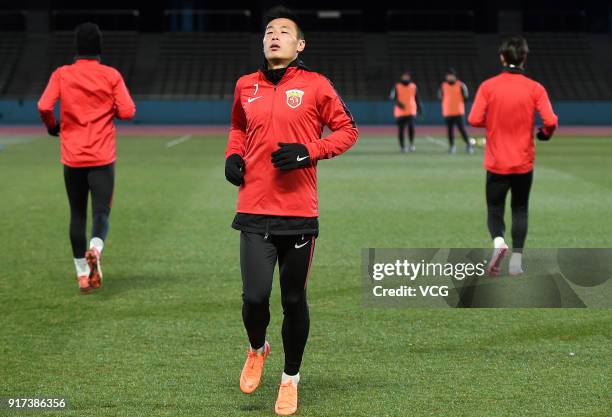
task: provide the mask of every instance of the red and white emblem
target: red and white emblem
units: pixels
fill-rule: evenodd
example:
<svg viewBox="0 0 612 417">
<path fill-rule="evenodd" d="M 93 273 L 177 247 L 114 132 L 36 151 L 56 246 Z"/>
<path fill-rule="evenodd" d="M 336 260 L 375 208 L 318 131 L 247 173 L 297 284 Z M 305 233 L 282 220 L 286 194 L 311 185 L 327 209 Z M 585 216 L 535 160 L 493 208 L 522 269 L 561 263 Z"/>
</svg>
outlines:
<svg viewBox="0 0 612 417">
<path fill-rule="evenodd" d="M 293 89 L 292 90 L 288 90 L 286 91 L 287 99 L 287 105 L 290 107 L 294 109 L 301 105 L 302 101 L 302 97 L 304 94 L 303 90 Z"/>
</svg>

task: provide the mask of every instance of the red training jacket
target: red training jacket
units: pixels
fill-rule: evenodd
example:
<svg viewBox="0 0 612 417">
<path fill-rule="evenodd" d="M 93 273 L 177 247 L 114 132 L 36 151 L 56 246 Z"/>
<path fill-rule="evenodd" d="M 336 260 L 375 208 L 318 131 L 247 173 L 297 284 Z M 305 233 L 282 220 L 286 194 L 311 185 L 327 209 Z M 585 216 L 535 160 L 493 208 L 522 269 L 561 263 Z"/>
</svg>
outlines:
<svg viewBox="0 0 612 417">
<path fill-rule="evenodd" d="M 534 136 L 535 111 L 538 111 L 543 121 L 543 128 L 546 134 L 552 134 L 558 125 L 558 119 L 553 110 L 545 88 L 537 82 L 528 78 L 517 70 L 508 70 L 483 82 L 478 90 L 467 121 L 474 127 L 486 127 L 486 140 L 484 166 L 488 171 L 499 174 L 519 174 L 526 173 L 532 170 L 535 157 Z"/>
<path fill-rule="evenodd" d="M 316 72 L 312 72 L 301 66 L 290 66 L 283 77 L 276 86 L 269 82 L 261 70 L 241 77 L 236 84 L 229 136 L 225 154 L 226 158 L 232 154 L 239 154 L 245 161 L 245 171 L 244 184 L 239 187 L 237 212 L 263 215 L 309 217 L 318 217 L 317 176 L 316 161 L 334 157 L 348 150 L 357 140 L 358 132 L 350 113 L 328 79 Z M 275 168 L 271 161 L 271 153 L 279 148 L 279 142 L 304 144 L 307 148 L 312 165 L 304 168 L 286 171 Z M 333 132 L 321 139 L 325 125 Z"/>
<path fill-rule="evenodd" d="M 116 69 L 102 64 L 94 59 L 77 59 L 74 64 L 60 67 L 54 71 L 44 92 L 38 102 L 38 109 L 42 119 L 48 129 L 56 125 L 53 109 L 59 98 L 61 107 L 60 116 L 61 162 L 65 165 L 72 167 L 102 166 L 114 162 L 116 158 L 115 131 L 113 118 L 130 119 L 135 116 L 135 106 L 121 75 Z"/>
</svg>

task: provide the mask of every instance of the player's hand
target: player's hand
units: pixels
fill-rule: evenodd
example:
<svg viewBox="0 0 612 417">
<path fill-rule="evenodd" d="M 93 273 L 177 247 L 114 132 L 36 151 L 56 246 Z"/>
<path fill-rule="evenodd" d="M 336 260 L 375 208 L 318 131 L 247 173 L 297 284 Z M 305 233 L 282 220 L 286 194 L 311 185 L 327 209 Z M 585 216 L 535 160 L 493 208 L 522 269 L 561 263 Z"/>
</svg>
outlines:
<svg viewBox="0 0 612 417">
<path fill-rule="evenodd" d="M 312 165 L 311 164 L 310 156 L 307 149 L 303 144 L 295 143 L 284 143 L 278 143 L 279 149 L 275 151 L 271 154 L 272 160 L 272 164 L 277 168 L 283 170 L 291 170 Z"/>
<path fill-rule="evenodd" d="M 239 186 L 244 183 L 245 167 L 245 163 L 242 157 L 237 154 L 232 154 L 226 159 L 225 170 L 225 175 L 227 180 L 234 185 Z"/>
<path fill-rule="evenodd" d="M 60 128 L 60 124 L 58 121 L 55 126 L 52 128 L 48 128 L 48 134 L 52 136 L 58 137 L 59 136 Z"/>
<path fill-rule="evenodd" d="M 405 105 L 401 102 L 397 101 L 396 103 L 397 107 L 398 107 L 403 110 L 404 108 L 405 110 Z"/>
<path fill-rule="evenodd" d="M 538 140 L 543 141 L 549 141 L 552 135 L 546 133 L 543 128 L 539 128 L 536 136 Z"/>
</svg>

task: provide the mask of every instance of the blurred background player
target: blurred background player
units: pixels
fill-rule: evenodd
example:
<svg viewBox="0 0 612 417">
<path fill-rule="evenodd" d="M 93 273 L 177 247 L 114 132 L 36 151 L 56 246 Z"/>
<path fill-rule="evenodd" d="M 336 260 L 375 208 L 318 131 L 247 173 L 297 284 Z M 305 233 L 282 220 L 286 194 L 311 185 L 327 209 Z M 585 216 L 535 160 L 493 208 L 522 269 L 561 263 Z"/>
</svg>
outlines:
<svg viewBox="0 0 612 417">
<path fill-rule="evenodd" d="M 499 49 L 500 60 L 504 69 L 500 74 L 484 81 L 478 89 L 468 120 L 472 126 L 486 128 L 486 141 L 484 165 L 487 172 L 486 187 L 486 198 L 488 210 L 488 226 L 494 245 L 493 256 L 488 267 L 489 275 L 497 275 L 500 271 L 500 264 L 508 249 L 504 239 L 505 226 L 504 221 L 504 213 L 506 194 L 511 190 L 512 228 L 512 238 L 513 250 L 509 265 L 509 274 L 516 275 L 522 273 L 522 251 L 528 230 L 528 206 L 530 190 L 533 178 L 533 168 L 535 153 L 533 133 L 536 110 L 544 123 L 538 131 L 537 138 L 545 141 L 550 139 L 558 124 L 558 119 L 554 112 L 546 90 L 541 84 L 525 76 L 524 68 L 529 50 L 525 39 L 515 35 L 504 40 Z"/>
<path fill-rule="evenodd" d="M 270 346 L 265 337 L 270 318 L 269 303 L 275 266 L 279 264 L 281 296 L 283 311 L 282 337 L 285 357 L 284 368 L 275 408 L 277 415 L 290 415 L 297 411 L 301 361 L 308 336 L 310 323 L 306 291 L 318 228 L 317 161 L 334 157 L 346 151 L 356 142 L 358 133 L 353 118 L 327 78 L 308 69 L 297 57 L 305 48 L 304 36 L 294 14 L 279 6 L 268 13 L 263 41 L 264 63 L 262 70 L 241 77 L 236 84 L 226 156 L 225 174 L 228 181 L 239 187 L 237 210 L 232 227 L 240 231 L 240 259 L 243 287 L 243 321 L 250 343 L 240 379 L 240 389 L 249 395 L 258 387 Z M 324 125 L 333 132 L 321 139 Z"/>
<path fill-rule="evenodd" d="M 456 71 L 452 68 L 449 68 L 446 73 L 445 78 L 438 91 L 438 96 L 441 100 L 442 110 L 442 114 L 446 124 L 449 143 L 449 153 L 454 154 L 456 150 L 454 142 L 454 126 L 456 125 L 461 134 L 466 146 L 466 150 L 469 154 L 473 154 L 473 145 L 470 141 L 463 122 L 463 118 L 465 113 L 465 102 L 468 98 L 468 90 L 466 85 L 461 81 L 457 79 Z"/>
<path fill-rule="evenodd" d="M 401 75 L 400 79 L 395 85 L 390 94 L 390 98 L 394 103 L 394 108 L 393 113 L 398 126 L 398 138 L 401 152 L 406 152 L 405 141 L 405 130 L 408 129 L 409 143 L 409 151 L 414 153 L 415 149 L 414 141 L 415 129 L 415 118 L 417 114 L 422 114 L 423 105 L 418 95 L 418 89 L 415 83 L 411 80 L 411 76 L 410 72 L 406 70 Z"/>
<path fill-rule="evenodd" d="M 60 67 L 54 71 L 38 103 L 40 115 L 51 136 L 60 136 L 61 148 L 61 161 L 64 166 L 64 177 L 70 208 L 70 226 L 69 233 L 79 287 L 85 293 L 100 287 L 102 278 L 100 259 L 108 229 L 114 185 L 114 164 L 116 157 L 114 118 L 131 119 L 135 114 L 135 106 L 120 73 L 113 68 L 101 64 L 102 35 L 98 26 L 92 23 L 85 23 L 78 26 L 75 31 L 76 56 L 73 64 Z M 92 230 L 88 251 L 86 239 L 86 231 L 88 196 L 92 196 Z M 55 119 L 53 111 L 58 99 L 61 107 L 60 122 Z"/>
</svg>

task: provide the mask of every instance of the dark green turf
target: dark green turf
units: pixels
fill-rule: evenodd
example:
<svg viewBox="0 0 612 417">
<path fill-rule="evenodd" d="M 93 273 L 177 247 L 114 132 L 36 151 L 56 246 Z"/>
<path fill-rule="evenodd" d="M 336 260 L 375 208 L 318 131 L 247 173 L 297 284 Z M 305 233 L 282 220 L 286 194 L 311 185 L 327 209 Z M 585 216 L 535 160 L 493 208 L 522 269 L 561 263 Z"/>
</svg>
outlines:
<svg viewBox="0 0 612 417">
<path fill-rule="evenodd" d="M 0 154 L 1 199 L 0 302 L 0 395 L 38 396 L 61 395 L 69 397 L 71 410 L 54 415 L 89 416 L 272 416 L 282 365 L 279 291 L 275 282 L 269 336 L 272 349 L 262 384 L 252 396 L 244 396 L 237 387 L 247 342 L 241 322 L 238 233 L 230 228 L 237 190 L 224 180 L 224 137 L 197 137 L 167 150 L 165 144 L 174 138 L 119 138 L 115 199 L 104 260 L 105 286 L 92 296 L 78 294 L 67 233 L 68 213 L 57 142 L 49 137 L 22 144 L 8 144 Z M 395 138 L 364 138 L 349 154 L 319 164 L 321 231 L 309 284 L 312 326 L 302 370 L 299 415 L 306 416 L 611 417 L 612 312 L 608 310 L 428 310 L 366 309 L 361 306 L 360 249 L 366 247 L 488 247 L 490 243 L 486 229 L 482 154 L 449 156 L 441 139 L 418 138 L 416 154 L 398 154 Z M 555 138 L 551 143 L 539 144 L 527 245 L 534 247 L 611 247 L 612 178 L 610 171 L 611 140 L 600 138 Z"/>
</svg>

